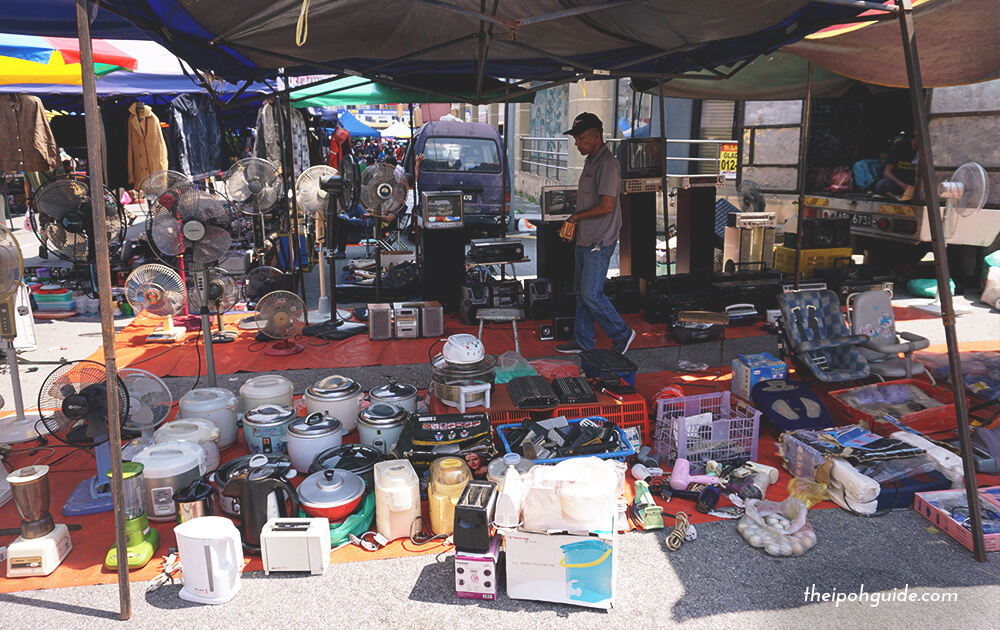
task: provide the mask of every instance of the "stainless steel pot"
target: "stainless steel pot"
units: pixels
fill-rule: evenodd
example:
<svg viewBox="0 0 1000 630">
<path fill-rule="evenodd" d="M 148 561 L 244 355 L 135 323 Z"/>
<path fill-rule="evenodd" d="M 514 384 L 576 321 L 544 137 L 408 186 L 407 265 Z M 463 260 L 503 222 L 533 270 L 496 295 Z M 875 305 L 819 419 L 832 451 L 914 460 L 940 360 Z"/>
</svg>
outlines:
<svg viewBox="0 0 1000 630">
<path fill-rule="evenodd" d="M 368 394 L 368 398 L 373 405 L 380 402 L 391 403 L 399 406 L 411 413 L 416 413 L 418 395 L 418 391 L 415 386 L 408 384 L 391 381 L 389 383 L 372 388 Z"/>
</svg>

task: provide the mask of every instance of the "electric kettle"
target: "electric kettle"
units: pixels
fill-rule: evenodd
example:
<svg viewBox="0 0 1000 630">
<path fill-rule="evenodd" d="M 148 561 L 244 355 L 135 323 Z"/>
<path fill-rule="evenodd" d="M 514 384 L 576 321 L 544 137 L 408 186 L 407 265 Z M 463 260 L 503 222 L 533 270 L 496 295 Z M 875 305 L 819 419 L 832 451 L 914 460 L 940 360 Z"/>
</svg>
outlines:
<svg viewBox="0 0 1000 630">
<path fill-rule="evenodd" d="M 183 586 L 179 593 L 182 600 L 208 604 L 220 604 L 231 600 L 240 589 L 240 573 L 243 563 L 239 532 L 230 520 L 223 517 L 205 516 L 187 521 L 174 528 L 180 560 L 183 564 L 182 580 Z"/>
<path fill-rule="evenodd" d="M 260 533 L 269 519 L 298 516 L 299 501 L 295 487 L 286 479 L 276 477 L 274 465 L 264 465 L 239 474 L 229 479 L 222 492 L 223 497 L 232 497 L 239 505 L 240 522 L 239 529 L 245 549 L 251 552 L 260 553 Z M 286 505 L 286 497 L 291 503 L 290 510 Z"/>
</svg>

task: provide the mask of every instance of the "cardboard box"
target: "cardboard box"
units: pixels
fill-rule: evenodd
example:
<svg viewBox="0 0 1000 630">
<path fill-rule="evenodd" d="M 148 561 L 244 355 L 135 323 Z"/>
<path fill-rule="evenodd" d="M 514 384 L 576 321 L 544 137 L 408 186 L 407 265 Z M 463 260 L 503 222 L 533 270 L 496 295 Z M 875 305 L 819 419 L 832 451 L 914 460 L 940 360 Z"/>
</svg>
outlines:
<svg viewBox="0 0 1000 630">
<path fill-rule="evenodd" d="M 506 556 L 507 595 L 511 598 L 562 603 L 594 608 L 609 609 L 613 607 L 617 579 L 618 561 L 615 540 L 616 535 L 613 525 L 606 534 L 537 533 L 522 531 L 507 534 L 505 538 Z"/>
<path fill-rule="evenodd" d="M 965 489 L 956 489 L 919 493 L 915 494 L 914 509 L 938 528 L 945 532 L 969 550 L 973 550 L 973 538 L 971 530 L 965 528 L 946 511 L 938 507 L 934 504 L 953 497 L 960 498 L 964 501 L 966 494 Z M 980 491 L 981 510 L 1000 511 L 1000 505 L 994 503 L 996 495 L 990 488 L 986 492 Z M 986 533 L 984 537 L 984 546 L 986 551 L 1000 551 L 1000 533 Z M 983 522 L 985 526 L 996 522 L 991 520 L 984 514 Z"/>
<path fill-rule="evenodd" d="M 787 371 L 785 363 L 768 353 L 758 353 L 746 355 L 737 355 L 732 361 L 732 377 L 731 390 L 733 394 L 745 400 L 750 400 L 750 392 L 755 384 L 763 380 L 785 379 Z"/>
</svg>

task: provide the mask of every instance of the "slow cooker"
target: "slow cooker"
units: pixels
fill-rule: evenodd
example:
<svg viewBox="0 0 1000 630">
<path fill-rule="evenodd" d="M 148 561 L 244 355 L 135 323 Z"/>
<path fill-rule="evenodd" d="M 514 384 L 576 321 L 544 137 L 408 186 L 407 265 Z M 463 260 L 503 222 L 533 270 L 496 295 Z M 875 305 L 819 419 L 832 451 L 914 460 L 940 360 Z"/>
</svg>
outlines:
<svg viewBox="0 0 1000 630">
<path fill-rule="evenodd" d="M 251 452 L 264 454 L 273 453 L 287 453 L 286 434 L 286 427 L 298 416 L 295 410 L 291 405 L 264 404 L 246 412 L 243 417 L 243 432 L 244 438 Z"/>
<path fill-rule="evenodd" d="M 409 414 L 407 410 L 397 404 L 382 402 L 376 402 L 359 412 L 357 421 L 360 443 L 375 447 L 384 454 L 388 454 L 396 442 L 402 431 Z"/>
<path fill-rule="evenodd" d="M 288 426 L 286 431 L 287 451 L 293 466 L 299 472 L 306 473 L 317 454 L 328 449 L 340 446 L 342 442 L 342 423 L 337 419 L 319 412 L 309 414 L 307 417 L 293 420 Z"/>
<path fill-rule="evenodd" d="M 214 485 L 218 494 L 218 504 L 222 512 L 231 516 L 239 516 L 239 509 L 238 504 L 234 505 L 233 498 L 221 495 L 221 491 L 231 478 L 246 472 L 252 468 L 257 468 L 269 465 L 273 467 L 275 476 L 291 479 L 296 476 L 296 472 L 291 466 L 289 458 L 283 454 L 274 453 L 268 454 L 245 455 L 229 461 L 221 465 L 218 470 L 205 475 L 205 479 Z"/>
<path fill-rule="evenodd" d="M 318 454 L 310 467 L 310 473 L 330 469 L 346 470 L 356 473 L 364 479 L 369 488 L 373 488 L 373 471 L 375 464 L 385 460 L 385 453 L 374 447 L 363 444 L 344 444 L 344 445 L 326 450 Z"/>
<path fill-rule="evenodd" d="M 380 402 L 392 403 L 402 407 L 411 413 L 416 413 L 417 408 L 418 390 L 415 386 L 403 383 L 399 383 L 392 381 L 386 384 L 372 388 L 368 394 L 369 401 L 373 404 Z"/>
<path fill-rule="evenodd" d="M 360 385 L 352 379 L 338 375 L 331 375 L 318 381 L 308 388 L 303 396 L 308 413 L 321 412 L 340 420 L 345 434 L 352 432 L 356 429 L 356 419 L 361 407 L 363 392 Z"/>
<path fill-rule="evenodd" d="M 237 441 L 238 433 L 238 413 L 239 399 L 229 390 L 222 388 L 201 388 L 189 391 L 182 396 L 179 402 L 178 418 L 200 418 L 208 420 L 220 428 L 219 449 L 225 449 L 231 446 Z"/>
<path fill-rule="evenodd" d="M 245 412 L 265 404 L 293 406 L 293 384 L 288 378 L 275 374 L 265 374 L 247 380 L 240 388 L 240 394 L 243 412 Z"/>
</svg>

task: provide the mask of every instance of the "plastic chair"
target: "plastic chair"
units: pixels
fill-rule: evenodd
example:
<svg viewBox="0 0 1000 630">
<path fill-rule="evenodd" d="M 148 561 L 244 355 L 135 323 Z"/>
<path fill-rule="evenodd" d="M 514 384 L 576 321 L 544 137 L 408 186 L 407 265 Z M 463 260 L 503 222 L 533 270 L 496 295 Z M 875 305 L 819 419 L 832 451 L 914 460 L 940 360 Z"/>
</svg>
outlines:
<svg viewBox="0 0 1000 630">
<path fill-rule="evenodd" d="M 786 350 L 812 373 L 814 377 L 823 382 L 843 382 L 866 378 L 870 375 L 870 367 L 865 355 L 861 352 L 860 345 L 868 341 L 868 336 L 851 334 L 844 319 L 839 298 L 834 292 L 827 290 L 804 290 L 781 294 L 777 298 L 782 315 L 780 335 L 787 341 Z"/>
<path fill-rule="evenodd" d="M 934 379 L 921 363 L 913 361 L 912 352 L 929 347 L 929 341 L 924 337 L 908 332 L 897 332 L 890 294 L 885 291 L 879 290 L 849 294 L 847 301 L 847 319 L 852 333 L 868 336 L 869 340 L 862 345 L 860 350 L 869 363 L 871 372 L 882 381 L 911 377 L 926 373 L 933 384 Z"/>
</svg>

